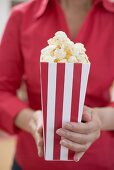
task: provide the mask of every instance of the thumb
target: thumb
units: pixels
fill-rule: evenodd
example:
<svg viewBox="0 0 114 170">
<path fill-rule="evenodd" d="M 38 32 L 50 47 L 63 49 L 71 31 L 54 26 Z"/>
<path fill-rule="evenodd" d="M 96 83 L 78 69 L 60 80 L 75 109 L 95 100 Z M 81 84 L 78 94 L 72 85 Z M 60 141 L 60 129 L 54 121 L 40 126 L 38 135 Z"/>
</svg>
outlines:
<svg viewBox="0 0 114 170">
<path fill-rule="evenodd" d="M 92 109 L 86 106 L 84 106 L 82 118 L 82 122 L 87 122 L 91 121 L 92 117 Z"/>
<path fill-rule="evenodd" d="M 82 157 L 83 156 L 85 152 L 78 152 L 80 153 L 75 153 L 74 157 L 74 161 L 77 162 L 79 162 Z"/>
<path fill-rule="evenodd" d="M 37 127 L 37 132 L 41 135 L 43 135 L 43 126 L 41 125 L 39 125 L 38 129 Z"/>
</svg>

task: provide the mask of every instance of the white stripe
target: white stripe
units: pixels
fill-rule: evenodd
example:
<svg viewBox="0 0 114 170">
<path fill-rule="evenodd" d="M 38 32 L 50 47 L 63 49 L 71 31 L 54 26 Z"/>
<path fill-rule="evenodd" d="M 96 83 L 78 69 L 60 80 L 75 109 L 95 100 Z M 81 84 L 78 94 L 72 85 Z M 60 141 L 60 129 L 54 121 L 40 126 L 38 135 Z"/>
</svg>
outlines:
<svg viewBox="0 0 114 170">
<path fill-rule="evenodd" d="M 47 120 L 46 135 L 46 148 L 45 159 L 48 160 L 53 160 L 53 156 L 54 140 L 54 129 L 55 113 L 55 103 L 56 87 L 56 80 L 57 64 L 55 63 L 49 63 L 48 72 L 48 87 L 47 102 Z"/>
<path fill-rule="evenodd" d="M 83 109 L 84 105 L 85 97 L 87 85 L 89 72 L 90 68 L 90 64 L 82 64 L 82 68 L 81 81 L 80 94 L 79 105 L 78 118 L 78 122 L 81 122 L 82 118 Z"/>
<path fill-rule="evenodd" d="M 44 105 L 43 98 L 43 94 L 42 81 L 45 81 L 43 80 L 42 79 L 42 63 L 40 63 L 40 73 L 41 77 L 40 75 L 41 88 L 41 99 L 42 109 L 42 113 L 44 113 L 43 106 Z M 46 136 L 44 134 L 47 132 L 44 132 L 44 123 L 43 126 L 43 133 L 44 137 Z M 45 139 L 44 141 L 44 154 L 45 152 Z"/>
<path fill-rule="evenodd" d="M 64 124 L 65 123 L 70 121 L 71 111 L 71 106 L 72 92 L 73 76 L 74 64 L 66 63 L 65 68 L 65 78 L 64 87 L 64 91 L 63 106 L 63 112 L 62 123 L 62 127 Z M 68 149 L 62 146 L 61 147 L 60 156 L 60 160 L 68 160 Z"/>
</svg>

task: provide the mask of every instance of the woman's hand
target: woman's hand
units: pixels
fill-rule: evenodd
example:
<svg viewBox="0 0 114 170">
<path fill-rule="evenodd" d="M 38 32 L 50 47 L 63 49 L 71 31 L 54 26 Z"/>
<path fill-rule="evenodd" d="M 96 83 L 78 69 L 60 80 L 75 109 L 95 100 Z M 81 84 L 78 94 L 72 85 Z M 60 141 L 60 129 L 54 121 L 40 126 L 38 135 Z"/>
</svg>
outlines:
<svg viewBox="0 0 114 170">
<path fill-rule="evenodd" d="M 60 142 L 61 145 L 73 151 L 75 151 L 74 159 L 76 162 L 79 161 L 84 154 L 88 149 L 100 136 L 100 129 L 101 125 L 100 121 L 98 117 L 95 109 L 92 109 L 88 107 L 84 107 L 83 117 L 83 121 L 87 123 L 78 123 L 70 122 L 65 124 L 63 128 L 57 130 L 57 134 L 61 136 L 62 138 Z"/>
<path fill-rule="evenodd" d="M 27 109 L 22 110 L 17 116 L 15 119 L 15 122 L 14 122 L 16 126 L 22 130 L 23 130 L 31 134 L 35 140 L 38 150 L 38 154 L 40 158 L 41 157 L 44 155 L 43 146 L 43 125 L 42 112 L 40 111 L 34 111 L 31 109 L 27 108 Z"/>
<path fill-rule="evenodd" d="M 44 146 L 43 137 L 43 123 L 42 112 L 40 111 L 36 111 L 33 115 L 33 116 L 29 124 L 29 127 L 30 125 L 32 135 L 35 141 L 37 146 L 38 152 L 39 157 L 43 157 L 44 153 L 43 147 L 44 149 L 43 144 Z"/>
</svg>

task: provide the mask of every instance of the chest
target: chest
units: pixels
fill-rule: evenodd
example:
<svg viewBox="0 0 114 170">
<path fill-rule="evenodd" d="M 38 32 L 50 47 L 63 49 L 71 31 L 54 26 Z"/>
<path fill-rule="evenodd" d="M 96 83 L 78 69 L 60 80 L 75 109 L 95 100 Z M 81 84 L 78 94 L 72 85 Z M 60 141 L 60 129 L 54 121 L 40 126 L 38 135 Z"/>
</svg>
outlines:
<svg viewBox="0 0 114 170">
<path fill-rule="evenodd" d="M 64 10 L 64 18 L 66 21 L 67 26 L 69 30 L 72 40 L 75 40 L 75 38 L 79 31 L 86 17 L 87 13 L 86 11 L 81 11 L 83 10 L 78 11 L 80 10 L 74 12 L 70 11 L 68 11 Z"/>
<path fill-rule="evenodd" d="M 97 96 L 105 96 L 106 93 L 108 93 L 109 88 L 111 84 L 114 79 L 114 53 L 113 51 L 114 47 L 114 43 L 112 43 L 113 29 L 112 30 L 113 27 L 112 22 L 106 21 L 109 22 L 107 27 L 105 27 L 105 22 L 103 18 L 105 16 L 98 14 L 94 15 L 90 15 L 87 20 L 82 27 L 75 39 L 75 42 L 80 42 L 84 43 L 85 46 L 91 63 L 91 67 L 87 93 L 91 95 L 95 94 Z M 68 28 L 63 20 L 62 21 L 54 15 L 50 14 L 50 17 L 45 16 L 36 21 L 31 25 L 27 26 L 26 30 L 22 37 L 22 50 L 25 66 L 25 76 L 27 84 L 27 88 L 31 90 L 31 88 L 34 93 L 40 93 L 40 53 L 41 49 L 45 47 L 47 44 L 47 40 L 52 37 L 53 37 L 56 31 L 61 30 L 65 32 L 69 35 L 69 31 Z"/>
</svg>

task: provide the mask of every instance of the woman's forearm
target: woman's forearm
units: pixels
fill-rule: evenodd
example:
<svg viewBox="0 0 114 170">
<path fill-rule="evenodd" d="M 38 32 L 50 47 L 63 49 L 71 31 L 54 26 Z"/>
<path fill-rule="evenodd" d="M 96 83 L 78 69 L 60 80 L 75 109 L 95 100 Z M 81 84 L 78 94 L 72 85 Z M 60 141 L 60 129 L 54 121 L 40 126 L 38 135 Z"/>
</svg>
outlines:
<svg viewBox="0 0 114 170">
<path fill-rule="evenodd" d="M 114 130 L 114 108 L 112 107 L 106 107 L 102 108 L 95 108 L 95 115 L 96 113 L 100 121 L 101 129 L 102 130 Z"/>
</svg>

